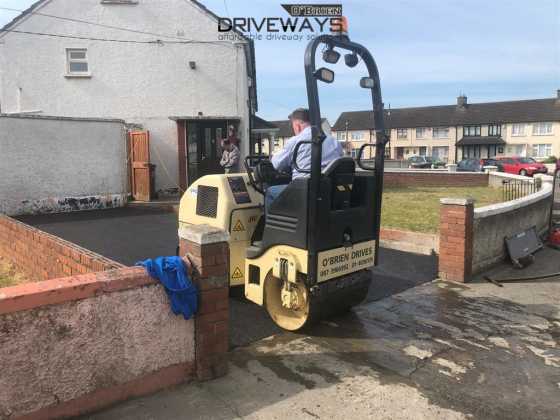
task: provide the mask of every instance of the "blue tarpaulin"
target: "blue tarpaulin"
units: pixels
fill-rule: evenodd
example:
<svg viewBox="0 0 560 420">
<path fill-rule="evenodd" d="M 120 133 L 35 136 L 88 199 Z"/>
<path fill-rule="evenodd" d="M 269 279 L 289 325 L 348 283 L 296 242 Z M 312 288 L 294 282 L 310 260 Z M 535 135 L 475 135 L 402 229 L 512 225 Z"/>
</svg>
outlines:
<svg viewBox="0 0 560 420">
<path fill-rule="evenodd" d="M 174 256 L 170 257 L 159 257 L 138 262 L 136 265 L 144 266 L 150 276 L 158 280 L 163 285 L 170 300 L 172 310 L 175 315 L 182 314 L 185 319 L 189 319 L 196 313 L 198 305 L 198 294 L 196 286 L 192 283 L 188 275 L 184 262 L 180 257 Z"/>
</svg>

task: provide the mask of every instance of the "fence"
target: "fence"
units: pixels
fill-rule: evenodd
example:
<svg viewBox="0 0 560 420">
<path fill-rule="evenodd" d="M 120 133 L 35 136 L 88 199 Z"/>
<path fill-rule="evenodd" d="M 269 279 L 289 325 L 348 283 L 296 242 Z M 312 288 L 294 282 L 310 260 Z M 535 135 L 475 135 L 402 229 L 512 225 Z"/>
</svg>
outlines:
<svg viewBox="0 0 560 420">
<path fill-rule="evenodd" d="M 518 199 L 537 192 L 541 189 L 541 184 L 540 179 L 530 180 L 507 179 L 502 181 L 502 201 L 506 202 Z"/>
</svg>

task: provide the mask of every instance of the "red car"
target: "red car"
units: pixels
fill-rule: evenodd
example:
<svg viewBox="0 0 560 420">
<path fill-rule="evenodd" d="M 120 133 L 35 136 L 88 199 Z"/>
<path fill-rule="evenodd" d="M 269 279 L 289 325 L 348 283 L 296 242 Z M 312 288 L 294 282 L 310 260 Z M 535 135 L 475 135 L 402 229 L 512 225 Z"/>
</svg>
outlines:
<svg viewBox="0 0 560 420">
<path fill-rule="evenodd" d="M 503 171 L 507 173 L 516 174 L 524 176 L 532 176 L 538 173 L 546 174 L 548 172 L 547 167 L 543 164 L 536 161 L 532 158 L 528 157 L 502 157 L 497 159 L 503 166 Z"/>
</svg>

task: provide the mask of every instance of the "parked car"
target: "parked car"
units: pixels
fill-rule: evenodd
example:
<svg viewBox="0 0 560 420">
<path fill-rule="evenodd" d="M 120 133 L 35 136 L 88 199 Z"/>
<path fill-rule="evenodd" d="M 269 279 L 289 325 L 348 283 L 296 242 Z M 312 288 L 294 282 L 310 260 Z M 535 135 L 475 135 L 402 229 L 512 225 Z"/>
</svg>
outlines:
<svg viewBox="0 0 560 420">
<path fill-rule="evenodd" d="M 445 166 L 445 163 L 436 158 L 434 158 L 427 156 L 413 156 L 408 159 L 408 167 L 417 169 L 420 168 L 430 168 L 435 167 L 433 168 L 441 167 Z"/>
<path fill-rule="evenodd" d="M 487 166 L 495 166 L 497 167 L 499 172 L 504 172 L 504 169 L 503 164 L 499 159 L 495 158 L 487 158 L 485 159 L 481 159 L 481 163 L 482 167 Z"/>
<path fill-rule="evenodd" d="M 506 173 L 517 174 L 524 176 L 532 176 L 538 173 L 546 174 L 548 170 L 545 165 L 536 161 L 532 158 L 528 157 L 503 157 L 496 159 L 501 162 Z"/>
<path fill-rule="evenodd" d="M 462 160 L 458 162 L 457 167 L 457 171 L 472 172 L 480 172 L 482 171 L 482 167 L 481 160 L 477 158 L 468 158 Z"/>
</svg>

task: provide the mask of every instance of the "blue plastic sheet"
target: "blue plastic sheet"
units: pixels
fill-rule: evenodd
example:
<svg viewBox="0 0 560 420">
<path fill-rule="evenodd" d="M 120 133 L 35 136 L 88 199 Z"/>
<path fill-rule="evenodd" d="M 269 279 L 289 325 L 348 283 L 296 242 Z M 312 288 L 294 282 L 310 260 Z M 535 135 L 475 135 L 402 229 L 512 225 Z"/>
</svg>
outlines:
<svg viewBox="0 0 560 420">
<path fill-rule="evenodd" d="M 154 259 L 147 259 L 136 264 L 144 267 L 150 276 L 158 280 L 164 287 L 170 301 L 172 312 L 177 315 L 182 314 L 185 319 L 189 319 L 197 312 L 198 306 L 198 292 L 196 287 L 189 278 L 184 261 L 179 257 L 174 256 L 170 257 L 158 257 Z"/>
</svg>

